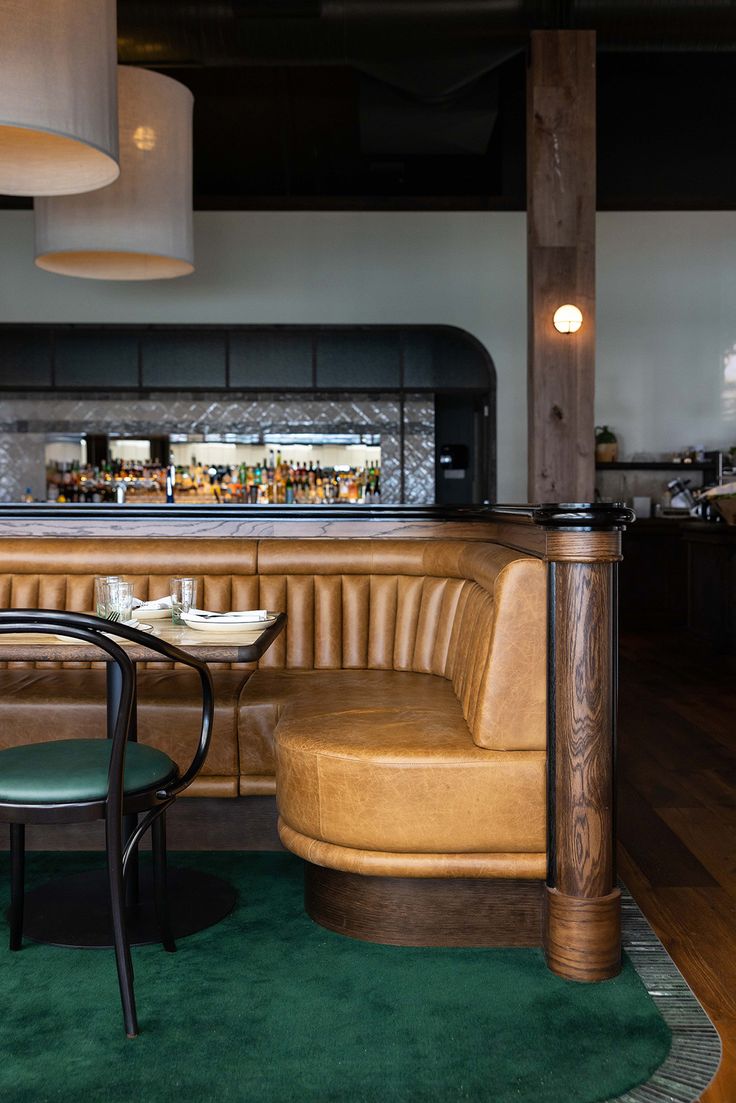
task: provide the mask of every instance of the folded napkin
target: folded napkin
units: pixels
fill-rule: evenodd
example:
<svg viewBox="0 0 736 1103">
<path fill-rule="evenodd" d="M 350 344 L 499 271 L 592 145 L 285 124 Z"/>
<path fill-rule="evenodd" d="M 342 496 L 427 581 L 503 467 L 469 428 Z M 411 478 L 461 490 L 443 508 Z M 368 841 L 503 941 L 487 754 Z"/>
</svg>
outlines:
<svg viewBox="0 0 736 1103">
<path fill-rule="evenodd" d="M 269 614 L 267 610 L 258 610 L 236 611 L 221 613 L 192 608 L 187 612 L 182 614 L 182 618 L 199 622 L 211 622 L 220 624 L 234 623 L 256 623 L 265 621 L 269 619 Z"/>
<path fill-rule="evenodd" d="M 141 613 L 145 613 L 146 610 L 154 610 L 162 608 L 170 608 L 172 604 L 172 600 L 171 596 L 166 596 L 158 599 L 150 600 L 145 602 L 140 599 L 134 597 L 132 603 L 132 607 Z"/>
</svg>

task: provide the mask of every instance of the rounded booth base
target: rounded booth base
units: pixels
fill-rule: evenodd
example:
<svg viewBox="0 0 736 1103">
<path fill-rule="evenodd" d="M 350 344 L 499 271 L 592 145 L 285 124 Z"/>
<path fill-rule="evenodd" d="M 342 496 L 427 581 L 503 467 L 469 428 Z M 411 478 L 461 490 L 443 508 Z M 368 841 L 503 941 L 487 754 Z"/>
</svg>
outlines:
<svg viewBox="0 0 736 1103">
<path fill-rule="evenodd" d="M 418 878 L 378 877 L 344 872 L 305 862 L 305 910 L 316 923 L 340 934 L 365 941 L 401 946 L 494 947 L 536 947 L 542 944 L 543 881 L 534 880 L 455 878 Z"/>
</svg>

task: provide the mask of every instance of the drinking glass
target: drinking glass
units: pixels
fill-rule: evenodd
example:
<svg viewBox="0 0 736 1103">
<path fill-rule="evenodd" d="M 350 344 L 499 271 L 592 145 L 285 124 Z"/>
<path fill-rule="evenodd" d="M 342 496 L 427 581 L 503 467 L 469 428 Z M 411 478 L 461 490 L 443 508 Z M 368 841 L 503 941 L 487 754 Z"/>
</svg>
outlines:
<svg viewBox="0 0 736 1103">
<path fill-rule="evenodd" d="M 118 578 L 107 579 L 105 610 L 102 615 L 109 620 L 123 623 L 132 620 L 133 600 L 133 583 Z"/>
<path fill-rule="evenodd" d="M 172 600 L 172 624 L 177 625 L 183 624 L 182 614 L 188 612 L 192 606 L 196 606 L 197 586 L 197 579 L 190 577 L 171 577 L 170 582 L 170 592 Z"/>
<path fill-rule="evenodd" d="M 106 617 L 108 608 L 110 589 L 110 583 L 122 581 L 121 576 L 96 576 L 94 579 L 94 607 L 96 615 L 103 618 Z"/>
</svg>

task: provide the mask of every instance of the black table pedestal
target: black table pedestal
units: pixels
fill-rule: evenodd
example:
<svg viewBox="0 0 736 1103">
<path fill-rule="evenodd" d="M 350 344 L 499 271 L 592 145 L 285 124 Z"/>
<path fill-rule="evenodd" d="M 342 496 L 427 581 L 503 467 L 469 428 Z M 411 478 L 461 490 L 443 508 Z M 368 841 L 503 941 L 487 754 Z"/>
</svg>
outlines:
<svg viewBox="0 0 736 1103">
<path fill-rule="evenodd" d="M 24 936 L 35 941 L 61 946 L 83 948 L 112 947 L 112 937 L 107 872 L 103 869 L 71 875 L 47 883 L 25 894 Z M 168 868 L 168 888 L 171 922 L 174 938 L 179 939 L 218 923 L 233 910 L 237 897 L 236 889 L 221 878 L 197 870 L 177 868 Z M 140 872 L 140 902 L 127 910 L 128 932 L 131 945 L 142 945 L 161 941 L 155 914 L 152 869 L 142 865 Z"/>
</svg>

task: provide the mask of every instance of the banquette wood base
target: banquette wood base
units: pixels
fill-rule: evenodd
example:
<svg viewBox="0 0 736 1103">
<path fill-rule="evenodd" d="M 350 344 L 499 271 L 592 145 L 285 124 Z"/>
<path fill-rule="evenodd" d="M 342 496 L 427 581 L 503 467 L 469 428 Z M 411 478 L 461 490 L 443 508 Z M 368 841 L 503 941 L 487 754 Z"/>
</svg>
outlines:
<svg viewBox="0 0 736 1103">
<path fill-rule="evenodd" d="M 542 944 L 543 914 L 543 885 L 541 881 L 467 878 L 403 878 L 367 876 L 330 869 L 305 862 L 305 908 L 309 916 L 320 925 L 341 934 L 365 941 L 401 946 L 496 947 L 536 947 Z"/>
<path fill-rule="evenodd" d="M 592 898 L 579 898 L 566 895 L 547 886 L 544 896 L 544 942 L 547 964 L 551 971 L 566 979 L 588 982 L 607 980 L 617 975 L 621 968 L 620 923 L 620 890 L 616 888 L 604 897 Z"/>
<path fill-rule="evenodd" d="M 374 877 L 334 870 L 305 862 L 305 910 L 316 923 L 330 930 L 360 940 L 391 945 L 465 947 L 543 947 L 550 970 L 563 978 L 583 982 L 602 981 L 616 976 L 621 969 L 620 930 L 620 892 L 618 888 L 602 899 L 569 898 L 539 881 L 465 878 L 406 878 Z"/>
</svg>

